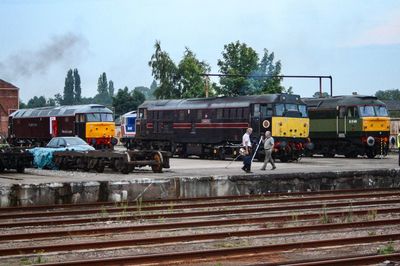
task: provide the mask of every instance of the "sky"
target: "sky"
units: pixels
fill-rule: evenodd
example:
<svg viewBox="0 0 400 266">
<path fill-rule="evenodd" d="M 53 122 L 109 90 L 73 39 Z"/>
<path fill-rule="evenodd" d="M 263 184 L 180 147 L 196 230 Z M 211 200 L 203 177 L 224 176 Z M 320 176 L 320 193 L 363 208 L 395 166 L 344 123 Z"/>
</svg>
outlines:
<svg viewBox="0 0 400 266">
<path fill-rule="evenodd" d="M 281 61 L 283 75 L 317 75 L 332 76 L 334 96 L 355 93 L 372 96 L 377 90 L 400 89 L 400 0 L 284 0 L 280 1 L 266 0 L 198 0 L 129 0 L 1 0 L 0 5 L 0 78 L 12 83 L 20 88 L 20 98 L 25 102 L 35 96 L 53 97 L 57 92 L 62 94 L 67 70 L 78 68 L 82 83 L 82 96 L 91 97 L 97 93 L 97 80 L 101 73 L 105 72 L 116 88 L 143 86 L 149 87 L 153 79 L 148 63 L 153 53 L 156 40 L 160 41 L 162 47 L 177 64 L 181 60 L 186 46 L 190 48 L 200 60 L 206 61 L 211 67 L 211 73 L 219 73 L 217 62 L 222 56 L 224 45 L 237 41 L 245 43 L 262 55 L 264 48 L 275 54 L 275 59 Z M 319 90 L 319 80 L 284 79 L 283 86 L 292 86 L 294 93 L 309 97 Z M 329 92 L 329 80 L 323 80 L 323 91 Z"/>
</svg>

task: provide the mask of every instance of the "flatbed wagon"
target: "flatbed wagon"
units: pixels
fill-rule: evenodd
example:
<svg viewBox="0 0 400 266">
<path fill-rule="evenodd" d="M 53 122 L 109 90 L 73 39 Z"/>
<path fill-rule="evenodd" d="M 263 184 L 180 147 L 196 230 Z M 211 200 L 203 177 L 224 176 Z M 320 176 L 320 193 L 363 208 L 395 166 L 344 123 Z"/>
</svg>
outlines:
<svg viewBox="0 0 400 266">
<path fill-rule="evenodd" d="M 15 169 L 18 173 L 22 173 L 26 170 L 24 169 L 27 168 L 32 167 L 33 155 L 26 150 L 27 149 L 16 147 L 11 147 L 7 145 L 0 145 L 0 172 L 2 172 L 6 169 Z"/>
<path fill-rule="evenodd" d="M 64 170 L 70 170 L 79 169 L 85 171 L 95 170 L 97 172 L 101 173 L 107 167 L 114 171 L 117 171 L 126 174 L 132 171 L 137 167 L 150 166 L 155 173 L 161 173 L 163 168 L 170 168 L 169 159 L 171 155 L 169 152 L 162 151 L 146 150 L 139 151 L 135 150 L 131 151 L 121 151 L 99 150 L 94 150 L 92 151 L 57 151 L 53 153 L 53 159 L 57 168 Z"/>
</svg>

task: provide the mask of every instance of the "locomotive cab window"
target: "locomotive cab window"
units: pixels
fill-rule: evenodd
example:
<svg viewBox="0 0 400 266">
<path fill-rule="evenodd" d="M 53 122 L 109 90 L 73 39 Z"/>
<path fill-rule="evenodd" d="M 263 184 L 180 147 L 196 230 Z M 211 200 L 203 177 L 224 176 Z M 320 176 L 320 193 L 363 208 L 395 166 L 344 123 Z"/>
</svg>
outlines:
<svg viewBox="0 0 400 266">
<path fill-rule="evenodd" d="M 348 107 L 347 116 L 347 117 L 352 118 L 357 118 L 358 116 L 358 112 L 357 107 L 353 106 L 355 107 Z"/>
<path fill-rule="evenodd" d="M 339 118 L 344 118 L 346 115 L 346 107 L 342 106 L 339 108 Z"/>
<path fill-rule="evenodd" d="M 271 117 L 273 114 L 273 109 L 271 104 L 266 104 L 268 105 L 261 105 L 260 108 L 261 116 L 264 117 Z"/>
<path fill-rule="evenodd" d="M 285 108 L 283 104 L 276 104 L 275 107 L 275 115 L 278 116 L 282 116 L 285 110 Z"/>
<path fill-rule="evenodd" d="M 307 108 L 307 106 L 305 105 L 298 105 L 299 111 L 300 112 L 302 117 L 308 117 Z"/>
<path fill-rule="evenodd" d="M 364 105 L 366 106 L 361 106 L 359 107 L 360 115 L 360 116 L 365 117 L 371 117 L 375 116 L 375 111 L 374 106 L 370 105 Z"/>
<path fill-rule="evenodd" d="M 374 106 L 375 112 L 377 116 L 388 116 L 388 114 L 387 110 L 385 106 Z"/>
</svg>

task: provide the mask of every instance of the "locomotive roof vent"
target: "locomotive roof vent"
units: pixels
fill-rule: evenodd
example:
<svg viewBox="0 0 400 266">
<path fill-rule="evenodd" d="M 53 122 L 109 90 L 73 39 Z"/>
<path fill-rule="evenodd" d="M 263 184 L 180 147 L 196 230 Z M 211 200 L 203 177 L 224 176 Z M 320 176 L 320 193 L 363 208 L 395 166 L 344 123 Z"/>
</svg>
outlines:
<svg viewBox="0 0 400 266">
<path fill-rule="evenodd" d="M 103 105 L 92 105 L 89 107 L 93 109 L 98 108 L 105 108 L 105 106 Z M 75 110 L 74 108 L 73 110 Z"/>
</svg>

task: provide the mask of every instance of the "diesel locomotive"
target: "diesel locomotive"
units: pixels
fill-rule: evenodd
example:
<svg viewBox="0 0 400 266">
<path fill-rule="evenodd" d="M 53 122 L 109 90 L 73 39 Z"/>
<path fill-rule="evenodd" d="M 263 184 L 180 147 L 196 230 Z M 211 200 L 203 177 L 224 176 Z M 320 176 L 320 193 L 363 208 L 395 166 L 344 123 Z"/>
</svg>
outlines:
<svg viewBox="0 0 400 266">
<path fill-rule="evenodd" d="M 188 99 L 147 101 L 138 107 L 138 111 L 136 119 L 136 135 L 133 142 L 129 145 L 133 148 L 158 149 L 172 152 L 183 157 L 191 155 L 196 155 L 202 158 L 211 158 L 222 159 L 226 156 L 238 156 L 243 134 L 248 126 L 253 128 L 253 141 L 256 145 L 265 131 L 270 131 L 275 139 L 274 156 L 282 161 L 295 160 L 301 156 L 308 143 L 309 129 L 309 121 L 306 104 L 301 100 L 299 95 L 279 94 L 262 95 L 231 97 L 219 97 Z M 264 152 L 260 149 L 258 156 Z"/>
<path fill-rule="evenodd" d="M 334 157 L 335 154 L 344 155 L 349 158 L 353 158 L 366 155 L 370 158 L 374 158 L 377 155 L 386 155 L 389 147 L 390 127 L 390 121 L 387 110 L 386 105 L 375 97 L 371 96 L 352 95 L 350 96 L 337 96 L 329 98 L 314 98 L 302 99 L 307 103 L 308 107 L 310 122 L 310 136 L 311 140 L 315 146 L 312 153 L 322 154 L 326 157 Z"/>
<path fill-rule="evenodd" d="M 20 109 L 12 113 L 9 117 L 8 139 L 9 143 L 14 145 L 35 146 L 44 146 L 52 137 L 59 136 L 78 136 L 80 137 L 96 148 L 110 148 L 118 142 L 115 138 L 115 124 L 112 111 L 104 106 L 95 104 L 88 105 L 81 105 L 45 107 L 29 109 Z"/>
</svg>

